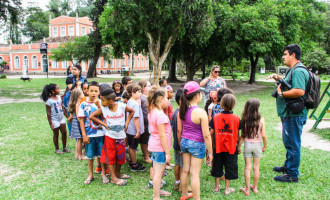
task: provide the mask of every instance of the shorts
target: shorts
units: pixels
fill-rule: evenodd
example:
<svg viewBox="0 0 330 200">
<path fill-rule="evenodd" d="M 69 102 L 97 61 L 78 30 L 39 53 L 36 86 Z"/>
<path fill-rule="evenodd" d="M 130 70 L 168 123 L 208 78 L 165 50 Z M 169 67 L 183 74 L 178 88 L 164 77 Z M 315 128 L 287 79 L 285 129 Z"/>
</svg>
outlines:
<svg viewBox="0 0 330 200">
<path fill-rule="evenodd" d="M 101 155 L 102 150 L 104 142 L 104 136 L 99 136 L 101 137 L 90 137 L 90 142 L 89 144 L 85 144 L 86 148 L 86 155 L 87 159 L 92 160 L 96 156 L 100 157 Z"/>
<path fill-rule="evenodd" d="M 138 145 L 140 141 L 140 138 L 139 139 L 135 139 L 135 137 L 134 139 L 135 135 L 131 135 L 127 134 L 127 141 L 129 148 L 133 149 L 137 149 Z M 143 135 L 139 136 L 141 137 Z"/>
<path fill-rule="evenodd" d="M 126 160 L 125 140 L 126 139 L 114 139 L 110 137 L 106 136 L 104 138 L 104 144 L 102 150 L 100 161 L 103 163 L 107 164 L 112 165 L 118 164 L 121 165 L 125 164 Z"/>
<path fill-rule="evenodd" d="M 224 175 L 223 172 L 223 167 L 225 167 L 225 179 L 228 180 L 233 180 L 238 179 L 238 169 L 237 160 L 238 156 L 237 155 L 237 150 L 234 154 L 230 154 L 227 152 L 223 152 L 215 154 L 213 159 L 213 163 L 212 167 L 211 174 L 213 177 L 219 178 Z"/>
<path fill-rule="evenodd" d="M 243 153 L 245 158 L 252 158 L 250 157 L 258 158 L 262 157 L 262 142 L 244 142 L 244 149 Z"/>
<path fill-rule="evenodd" d="M 55 128 L 61 127 L 60 126 L 60 124 L 65 124 L 65 120 L 63 117 L 63 119 L 59 121 L 53 120 L 52 119 L 52 124 L 54 127 Z"/>
<path fill-rule="evenodd" d="M 183 165 L 183 157 L 180 150 L 176 150 L 174 151 L 175 157 L 175 164 L 180 166 L 182 169 Z"/>
<path fill-rule="evenodd" d="M 181 152 L 184 153 L 189 153 L 194 157 L 201 159 L 203 159 L 205 157 L 206 151 L 206 144 L 204 143 L 199 142 L 183 138 L 181 140 Z"/>
<path fill-rule="evenodd" d="M 140 136 L 139 141 L 140 139 L 140 144 L 148 144 L 149 139 L 150 135 L 151 134 L 147 131 L 142 134 Z"/>
<path fill-rule="evenodd" d="M 151 152 L 151 160 L 156 163 L 161 164 L 165 164 L 166 162 L 165 152 Z"/>
</svg>

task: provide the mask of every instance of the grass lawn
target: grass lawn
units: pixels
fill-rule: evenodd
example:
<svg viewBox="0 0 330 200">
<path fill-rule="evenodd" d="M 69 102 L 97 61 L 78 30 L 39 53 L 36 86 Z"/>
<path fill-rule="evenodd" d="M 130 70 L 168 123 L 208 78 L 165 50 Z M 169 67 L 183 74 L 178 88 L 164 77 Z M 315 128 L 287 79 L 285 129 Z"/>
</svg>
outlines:
<svg viewBox="0 0 330 200">
<path fill-rule="evenodd" d="M 133 174 L 125 163 L 121 171 L 132 176 L 127 186 L 121 187 L 110 184 L 105 185 L 101 183 L 100 175 L 94 175 L 97 179 L 89 185 L 84 185 L 83 181 L 88 177 L 87 161 L 79 161 L 74 159 L 74 153 L 60 155 L 54 153 L 54 147 L 52 141 L 52 132 L 48 124 L 44 103 L 17 103 L 0 105 L 0 183 L 1 199 L 135 199 L 151 199 L 153 191 L 147 187 L 150 165 L 146 164 L 148 171 Z M 273 177 L 278 174 L 273 172 L 272 168 L 283 164 L 285 157 L 285 149 L 282 142 L 281 133 L 277 127 L 280 121 L 276 114 L 275 100 L 269 95 L 274 91 L 273 84 L 261 83 L 270 86 L 265 89 L 236 95 L 238 103 L 234 110 L 237 115 L 241 115 L 245 102 L 250 98 L 259 98 L 261 102 L 260 112 L 265 119 L 268 139 L 268 147 L 261 160 L 259 190 L 259 194 L 251 194 L 250 198 L 261 199 L 330 199 L 330 156 L 329 152 L 318 150 L 312 150 L 302 147 L 302 151 L 299 183 L 284 183 L 274 182 Z M 209 168 L 204 164 L 201 173 L 201 199 L 238 199 L 245 198 L 244 194 L 238 191 L 244 184 L 244 159 L 242 154 L 239 154 L 239 179 L 231 182 L 231 187 L 237 189 L 235 193 L 227 197 L 222 196 L 223 190 L 218 194 L 213 193 L 214 183 L 214 177 L 208 176 Z M 21 89 L 23 93 L 28 90 L 35 92 L 40 92 L 44 84 L 52 82 L 56 83 L 64 90 L 64 79 L 34 79 L 30 83 L 6 79 L 8 80 L 0 80 L 0 88 L 15 91 Z M 173 170 L 164 178 L 168 183 L 164 189 L 173 193 L 171 197 L 166 197 L 162 199 L 179 199 L 181 194 L 173 190 L 174 176 Z M 68 140 L 68 147 L 74 152 L 75 140 Z M 137 158 L 141 163 L 143 158 L 140 150 Z M 96 79 L 102 82 L 112 82 L 108 79 Z M 221 188 L 224 188 L 224 181 L 221 181 Z M 172 101 L 173 107 L 177 107 L 176 103 Z M 172 162 L 174 162 L 174 155 L 172 150 Z"/>
</svg>

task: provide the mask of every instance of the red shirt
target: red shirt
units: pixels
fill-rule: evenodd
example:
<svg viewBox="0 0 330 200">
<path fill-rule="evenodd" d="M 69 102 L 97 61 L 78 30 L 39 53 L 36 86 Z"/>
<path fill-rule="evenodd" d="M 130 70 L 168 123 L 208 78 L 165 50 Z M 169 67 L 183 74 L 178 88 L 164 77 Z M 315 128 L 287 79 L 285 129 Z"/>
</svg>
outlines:
<svg viewBox="0 0 330 200">
<path fill-rule="evenodd" d="M 238 116 L 231 113 L 225 112 L 227 113 L 220 113 L 215 115 L 213 119 L 214 121 L 215 139 L 216 153 L 227 152 L 230 154 L 234 154 L 236 150 L 237 140 L 239 128 L 240 119 Z"/>
</svg>

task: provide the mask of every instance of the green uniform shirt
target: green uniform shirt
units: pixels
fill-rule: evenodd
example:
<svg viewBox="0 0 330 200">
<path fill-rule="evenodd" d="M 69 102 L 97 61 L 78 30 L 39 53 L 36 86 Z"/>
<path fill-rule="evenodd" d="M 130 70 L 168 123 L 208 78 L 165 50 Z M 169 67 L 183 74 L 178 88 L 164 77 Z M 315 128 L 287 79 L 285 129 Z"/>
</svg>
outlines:
<svg viewBox="0 0 330 200">
<path fill-rule="evenodd" d="M 309 79 L 309 75 L 307 71 L 303 68 L 297 68 L 293 71 L 292 78 L 292 88 L 297 88 L 305 90 Z M 277 112 L 279 117 L 289 117 L 302 116 L 306 116 L 308 112 L 308 109 L 305 107 L 301 113 L 293 115 L 290 111 L 288 116 L 287 114 L 286 107 L 286 103 L 285 98 L 283 98 L 278 95 L 276 99 Z M 287 76 L 284 78 L 286 82 L 289 82 L 289 73 L 290 75 L 292 69 L 290 69 Z M 300 61 L 299 63 L 294 66 L 301 65 L 303 64 Z"/>
</svg>

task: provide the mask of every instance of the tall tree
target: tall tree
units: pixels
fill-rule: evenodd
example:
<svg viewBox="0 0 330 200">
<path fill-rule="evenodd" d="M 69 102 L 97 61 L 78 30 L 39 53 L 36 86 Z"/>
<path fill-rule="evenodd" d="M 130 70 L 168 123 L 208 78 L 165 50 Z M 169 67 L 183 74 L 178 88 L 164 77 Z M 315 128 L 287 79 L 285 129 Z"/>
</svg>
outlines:
<svg viewBox="0 0 330 200">
<path fill-rule="evenodd" d="M 58 17 L 62 15 L 69 15 L 70 11 L 72 10 L 71 7 L 71 0 L 50 0 L 47 6 L 50 12 L 54 13 L 55 17 Z"/>
<path fill-rule="evenodd" d="M 92 57 L 87 74 L 88 78 L 92 77 L 96 77 L 97 73 L 96 72 L 96 66 L 99 58 L 102 52 L 102 50 L 103 42 L 100 30 L 99 21 L 100 16 L 104 10 L 104 7 L 108 0 L 95 0 L 93 3 L 94 7 L 92 10 L 90 17 L 93 22 L 94 31 L 88 35 L 89 37 L 89 44 L 91 47 L 93 51 Z"/>
<path fill-rule="evenodd" d="M 160 77 L 163 64 L 170 50 L 176 39 L 181 37 L 184 33 L 183 25 L 190 16 L 188 10 L 197 6 L 207 0 L 199 1 L 178 0 L 170 1 L 155 1 L 143 0 L 121 1 L 111 0 L 107 5 L 104 12 L 100 18 L 102 30 L 102 36 L 105 43 L 110 44 L 114 49 L 115 56 L 121 57 L 124 52 L 129 53 L 132 51 L 137 53 L 148 52 L 148 53 L 153 64 L 154 78 L 153 83 L 157 84 Z"/>
</svg>

